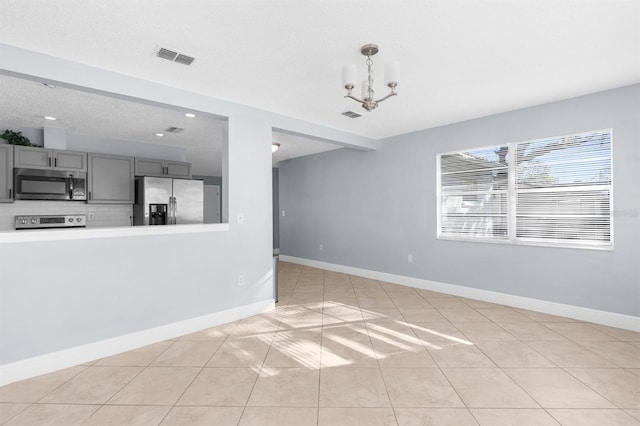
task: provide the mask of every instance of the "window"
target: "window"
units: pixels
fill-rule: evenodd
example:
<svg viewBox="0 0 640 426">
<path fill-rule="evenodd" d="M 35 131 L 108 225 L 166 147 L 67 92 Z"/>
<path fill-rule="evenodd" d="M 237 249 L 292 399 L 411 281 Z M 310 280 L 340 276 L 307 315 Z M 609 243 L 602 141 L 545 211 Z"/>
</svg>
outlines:
<svg viewBox="0 0 640 426">
<path fill-rule="evenodd" d="M 438 155 L 438 238 L 451 239 L 596 248 L 612 248 L 612 216 L 611 129 L 531 141 L 507 144 Z"/>
</svg>

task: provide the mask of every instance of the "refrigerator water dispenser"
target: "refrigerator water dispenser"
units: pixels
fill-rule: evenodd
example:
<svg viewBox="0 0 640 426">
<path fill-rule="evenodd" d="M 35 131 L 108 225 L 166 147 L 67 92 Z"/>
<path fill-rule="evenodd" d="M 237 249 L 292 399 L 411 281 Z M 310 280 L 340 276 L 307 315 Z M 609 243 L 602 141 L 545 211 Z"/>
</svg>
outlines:
<svg viewBox="0 0 640 426">
<path fill-rule="evenodd" d="M 168 204 L 149 204 L 149 225 L 167 225 L 167 214 Z"/>
</svg>

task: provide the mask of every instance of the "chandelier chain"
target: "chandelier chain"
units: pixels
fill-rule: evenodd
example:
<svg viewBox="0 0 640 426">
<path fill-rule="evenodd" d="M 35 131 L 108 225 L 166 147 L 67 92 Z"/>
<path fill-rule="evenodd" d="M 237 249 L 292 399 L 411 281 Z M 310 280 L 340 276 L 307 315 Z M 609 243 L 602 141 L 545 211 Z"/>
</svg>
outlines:
<svg viewBox="0 0 640 426">
<path fill-rule="evenodd" d="M 366 62 L 368 69 L 368 96 L 370 100 L 374 99 L 375 92 L 374 91 L 374 83 L 372 71 L 373 63 L 371 56 L 368 56 Z"/>
</svg>

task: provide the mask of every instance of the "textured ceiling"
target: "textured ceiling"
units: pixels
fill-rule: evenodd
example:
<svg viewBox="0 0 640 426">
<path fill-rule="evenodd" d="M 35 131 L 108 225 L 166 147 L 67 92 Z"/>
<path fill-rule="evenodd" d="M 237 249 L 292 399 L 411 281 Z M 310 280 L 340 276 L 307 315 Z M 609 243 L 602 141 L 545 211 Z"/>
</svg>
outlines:
<svg viewBox="0 0 640 426">
<path fill-rule="evenodd" d="M 172 146 L 185 149 L 194 175 L 222 176 L 223 121 L 201 112 L 159 107 L 62 87 L 46 86 L 39 82 L 0 75 L 0 132 L 7 128 L 27 128 L 60 127 L 66 129 L 67 133 L 92 136 L 102 138 Z M 340 148 L 339 146 L 321 142 L 308 138 L 274 132 L 274 140 L 281 144 L 281 149 L 273 155 L 274 165 L 284 160 Z M 176 134 L 165 131 L 169 127 L 177 127 L 185 129 Z M 196 113 L 194 118 L 186 118 L 185 112 Z M 46 121 L 45 116 L 57 117 L 55 121 Z M 163 133 L 159 138 L 155 133 Z"/>
<path fill-rule="evenodd" d="M 221 0 L 215 1 L 131 0 L 3 0 L 0 18 L 0 42 L 290 116 L 376 139 L 640 82 L 640 2 L 636 0 L 542 0 L 484 1 L 440 0 L 436 1 L 342 0 Z M 385 101 L 378 109 L 355 120 L 340 115 L 345 110 L 363 111 L 356 103 L 342 97 L 341 68 L 344 63 L 355 63 L 364 78 L 364 60 L 358 49 L 365 43 L 377 43 L 381 50 L 374 60 L 375 80 L 383 82 L 383 63 L 395 59 L 402 65 L 398 96 Z M 194 56 L 196 60 L 190 68 L 154 57 L 158 44 Z"/>
</svg>

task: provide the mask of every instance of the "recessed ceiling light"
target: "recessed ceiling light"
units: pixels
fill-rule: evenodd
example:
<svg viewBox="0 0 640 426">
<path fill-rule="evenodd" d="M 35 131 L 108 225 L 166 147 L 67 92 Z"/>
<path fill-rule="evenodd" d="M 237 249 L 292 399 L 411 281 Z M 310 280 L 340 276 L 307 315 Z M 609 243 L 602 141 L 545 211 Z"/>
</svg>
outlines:
<svg viewBox="0 0 640 426">
<path fill-rule="evenodd" d="M 44 119 L 54 121 L 56 120 L 56 118 L 51 116 L 44 116 Z"/>
<path fill-rule="evenodd" d="M 280 147 L 280 144 L 275 142 L 273 143 L 272 144 L 272 153 L 276 152 Z"/>
<path fill-rule="evenodd" d="M 159 137 L 163 137 L 165 135 L 162 133 L 155 133 L 155 136 Z"/>
<path fill-rule="evenodd" d="M 189 118 L 194 118 L 195 116 L 195 114 L 189 113 L 185 113 L 185 116 Z"/>
</svg>

